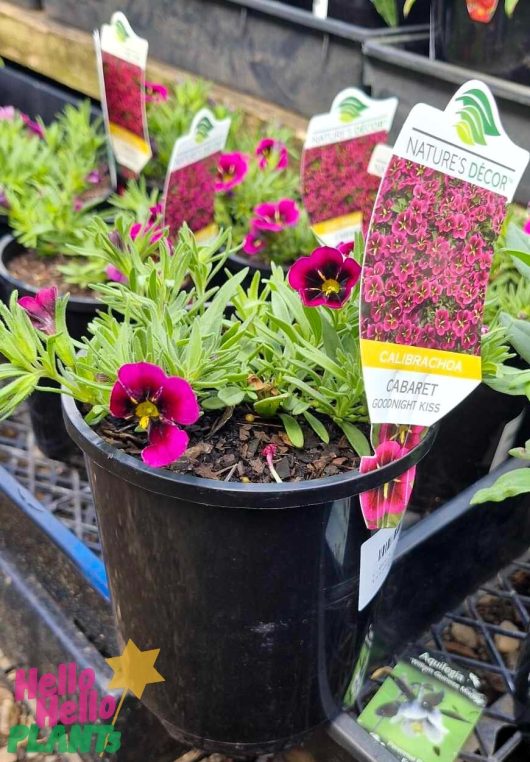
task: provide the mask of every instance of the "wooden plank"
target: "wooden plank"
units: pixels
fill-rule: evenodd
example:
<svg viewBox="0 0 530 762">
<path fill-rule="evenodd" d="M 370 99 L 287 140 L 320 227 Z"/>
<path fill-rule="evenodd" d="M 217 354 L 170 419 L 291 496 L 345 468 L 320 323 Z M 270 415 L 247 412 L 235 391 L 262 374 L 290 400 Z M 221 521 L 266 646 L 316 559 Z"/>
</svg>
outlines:
<svg viewBox="0 0 530 762">
<path fill-rule="evenodd" d="M 19 64 L 91 97 L 98 98 L 99 93 L 92 36 L 87 33 L 49 19 L 44 11 L 26 10 L 0 0 L 0 56 Z M 271 103 L 220 85 L 214 85 L 213 96 L 216 100 L 241 109 L 250 116 L 260 121 L 277 121 L 291 128 L 302 139 L 307 124 L 306 119 Z M 195 75 L 150 58 L 147 75 L 148 79 L 166 84 L 191 78 Z"/>
</svg>

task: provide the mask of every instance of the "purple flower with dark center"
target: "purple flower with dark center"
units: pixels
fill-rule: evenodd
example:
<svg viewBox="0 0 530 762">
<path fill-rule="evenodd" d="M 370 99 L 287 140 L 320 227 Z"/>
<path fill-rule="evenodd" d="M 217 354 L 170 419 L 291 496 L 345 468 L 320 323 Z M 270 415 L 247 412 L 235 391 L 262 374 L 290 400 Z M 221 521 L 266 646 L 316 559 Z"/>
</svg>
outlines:
<svg viewBox="0 0 530 762">
<path fill-rule="evenodd" d="M 254 209 L 254 216 L 252 223 L 256 229 L 274 232 L 279 232 L 288 227 L 296 225 L 299 219 L 300 212 L 294 200 L 286 198 L 276 202 L 268 202 L 257 205 Z"/>
<path fill-rule="evenodd" d="M 57 287 L 53 286 L 39 291 L 35 297 L 27 296 L 22 297 L 18 300 L 18 304 L 25 310 L 33 326 L 44 333 L 51 336 L 56 333 L 55 316 L 55 310 L 58 293 Z"/>
<path fill-rule="evenodd" d="M 337 249 L 325 246 L 317 248 L 310 256 L 298 259 L 291 267 L 288 274 L 289 286 L 298 291 L 304 305 L 308 307 L 314 307 L 322 305 L 335 309 L 340 309 L 348 299 L 361 274 L 361 266 L 352 258 L 346 257 Z"/>
<path fill-rule="evenodd" d="M 219 158 L 217 169 L 217 175 L 215 185 L 215 191 L 218 192 L 228 191 L 242 183 L 248 171 L 249 163 L 248 157 L 244 154 L 239 152 L 221 154 Z"/>
<path fill-rule="evenodd" d="M 191 425 L 199 419 L 200 409 L 195 395 L 189 383 L 185 379 L 174 376 L 169 378 L 159 366 L 150 363 L 139 362 L 122 365 L 118 371 L 118 378 L 112 389 L 109 408 L 112 416 L 129 420 L 136 419 L 138 426 L 147 431 L 149 444 L 141 453 L 143 461 L 149 465 L 157 468 L 167 466 L 177 460 L 186 450 L 189 440 L 188 435 L 176 424 Z"/>
<path fill-rule="evenodd" d="M 258 164 L 260 169 L 264 169 L 269 166 L 274 157 L 276 157 L 276 162 L 274 168 L 279 171 L 285 169 L 288 165 L 288 154 L 286 146 L 282 142 L 278 141 L 273 138 L 263 138 L 256 147 L 255 153 L 258 158 Z"/>
</svg>

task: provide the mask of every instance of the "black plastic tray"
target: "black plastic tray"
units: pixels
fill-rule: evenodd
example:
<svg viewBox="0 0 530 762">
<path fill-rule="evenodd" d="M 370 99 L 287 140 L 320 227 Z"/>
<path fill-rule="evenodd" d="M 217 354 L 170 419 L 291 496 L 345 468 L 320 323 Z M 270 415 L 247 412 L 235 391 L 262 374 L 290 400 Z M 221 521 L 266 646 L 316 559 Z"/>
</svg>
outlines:
<svg viewBox="0 0 530 762">
<path fill-rule="evenodd" d="M 530 131 L 528 127 L 530 108 L 530 87 L 500 79 L 492 76 L 429 58 L 429 35 L 402 34 L 382 40 L 367 40 L 363 48 L 365 59 L 363 79 L 365 86 L 371 88 L 372 96 L 380 98 L 392 95 L 399 97 L 399 104 L 389 141 L 393 142 L 413 105 L 422 102 L 444 109 L 457 88 L 469 79 L 478 78 L 489 86 L 496 98 L 503 126 L 511 139 L 526 150 L 530 150 Z M 527 168 L 515 198 L 525 205 L 530 197 L 530 168 Z"/>
<path fill-rule="evenodd" d="M 50 17 L 89 31 L 108 21 L 115 10 L 124 11 L 136 32 L 146 37 L 151 44 L 151 55 L 158 59 L 309 116 L 328 109 L 335 94 L 345 87 L 360 85 L 362 80 L 362 43 L 368 39 L 393 36 L 397 30 L 385 28 L 383 21 L 378 29 L 371 29 L 331 19 L 318 19 L 309 11 L 271 0 L 187 0 L 183 2 L 160 0 L 147 3 L 113 0 L 45 0 L 45 9 Z"/>
</svg>

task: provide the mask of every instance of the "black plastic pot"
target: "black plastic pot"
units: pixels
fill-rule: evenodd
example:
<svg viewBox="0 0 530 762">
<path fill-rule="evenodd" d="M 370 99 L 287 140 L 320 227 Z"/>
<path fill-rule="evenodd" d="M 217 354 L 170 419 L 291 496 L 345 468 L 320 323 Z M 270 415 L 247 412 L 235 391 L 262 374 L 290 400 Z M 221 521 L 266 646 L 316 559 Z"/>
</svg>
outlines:
<svg viewBox="0 0 530 762">
<path fill-rule="evenodd" d="M 411 508 L 423 513 L 427 506 L 436 507 L 452 499 L 489 472 L 495 459 L 497 465 L 508 457 L 508 450 L 512 447 L 523 444 L 530 435 L 530 416 L 526 413 L 528 402 L 525 397 L 510 396 L 495 391 L 482 383 L 462 402 L 441 420 L 435 444 L 425 459 L 424 466 L 418 473 L 411 501 Z"/>
<path fill-rule="evenodd" d="M 451 64 L 429 58 L 429 39 L 427 35 L 407 34 L 379 40 L 368 40 L 363 48 L 365 63 L 363 77 L 364 84 L 371 89 L 372 98 L 397 96 L 400 102 L 389 138 L 390 145 L 394 142 L 412 107 L 420 101 L 444 110 L 451 97 L 464 82 L 473 78 L 478 78 L 489 86 L 495 96 L 503 126 L 511 139 L 526 150 L 530 150 L 530 132 L 528 128 L 528 115 L 530 111 L 530 87 Z M 516 193 L 515 199 L 526 206 L 530 197 L 530 168 L 527 169 Z M 530 4 L 521 0 L 515 12 Z M 465 1 L 461 0 L 461 4 L 465 8 Z"/>
<path fill-rule="evenodd" d="M 465 0 L 433 0 L 435 19 L 435 42 L 436 58 L 445 61 L 526 85 L 530 85 L 530 62 L 528 54 L 530 47 L 530 3 L 523 1 L 519 2 L 511 18 L 505 12 L 503 0 L 499 2 L 495 13 L 488 23 L 474 21 L 470 18 Z"/>
<path fill-rule="evenodd" d="M 328 110 L 331 97 L 344 87 L 361 85 L 363 60 L 361 46 L 368 39 L 380 36 L 392 36 L 396 30 L 387 28 L 382 20 L 376 29 L 334 20 L 317 18 L 309 11 L 271 0 L 187 0 L 183 2 L 160 0 L 145 3 L 129 0 L 45 0 L 45 6 L 48 16 L 89 31 L 108 21 L 113 11 L 124 11 L 136 32 L 146 37 L 152 44 L 158 59 L 263 99 L 269 100 L 294 111 L 310 116 Z"/>
<path fill-rule="evenodd" d="M 30 396 L 28 403 L 36 442 L 41 451 L 50 458 L 62 459 L 72 450 L 72 444 L 62 423 L 60 395 L 54 393 L 36 392 Z M 7 266 L 10 260 L 25 249 L 12 236 L 6 235 L 0 241 L 0 299 L 8 304 L 11 293 L 16 290 L 20 296 L 35 296 L 39 290 L 18 280 L 10 274 Z M 66 320 L 70 335 L 77 340 L 86 335 L 89 322 L 96 316 L 98 304 L 96 299 L 75 296 L 70 298 L 67 309 Z"/>
<path fill-rule="evenodd" d="M 360 548 L 370 535 L 363 522 L 357 494 L 396 477 L 424 456 L 432 443 L 434 432 L 407 457 L 369 474 L 351 474 L 303 483 L 260 485 L 233 484 L 152 469 L 105 443 L 84 421 L 72 399 L 62 399 L 67 431 L 85 454 L 97 515 L 113 604 L 122 640 L 132 639 L 140 648 L 161 648 L 157 667 L 167 681 L 147 688 L 143 700 L 174 737 L 200 748 L 237 755 L 268 753 L 296 742 L 312 729 L 340 713 L 342 699 L 371 619 L 374 602 L 358 613 Z"/>
</svg>

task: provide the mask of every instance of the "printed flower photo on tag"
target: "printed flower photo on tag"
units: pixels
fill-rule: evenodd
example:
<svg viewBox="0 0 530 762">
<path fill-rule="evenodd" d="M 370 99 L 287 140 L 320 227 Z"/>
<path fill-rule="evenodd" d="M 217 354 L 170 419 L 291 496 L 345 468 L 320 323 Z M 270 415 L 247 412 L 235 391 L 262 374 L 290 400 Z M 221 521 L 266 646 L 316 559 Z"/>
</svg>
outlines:
<svg viewBox="0 0 530 762">
<path fill-rule="evenodd" d="M 383 181 L 366 251 L 364 268 L 365 288 L 361 312 L 363 335 L 373 340 L 479 355 L 483 306 L 493 253 L 493 245 L 499 234 L 505 214 L 506 200 L 500 195 L 405 159 L 394 156 Z"/>
</svg>

